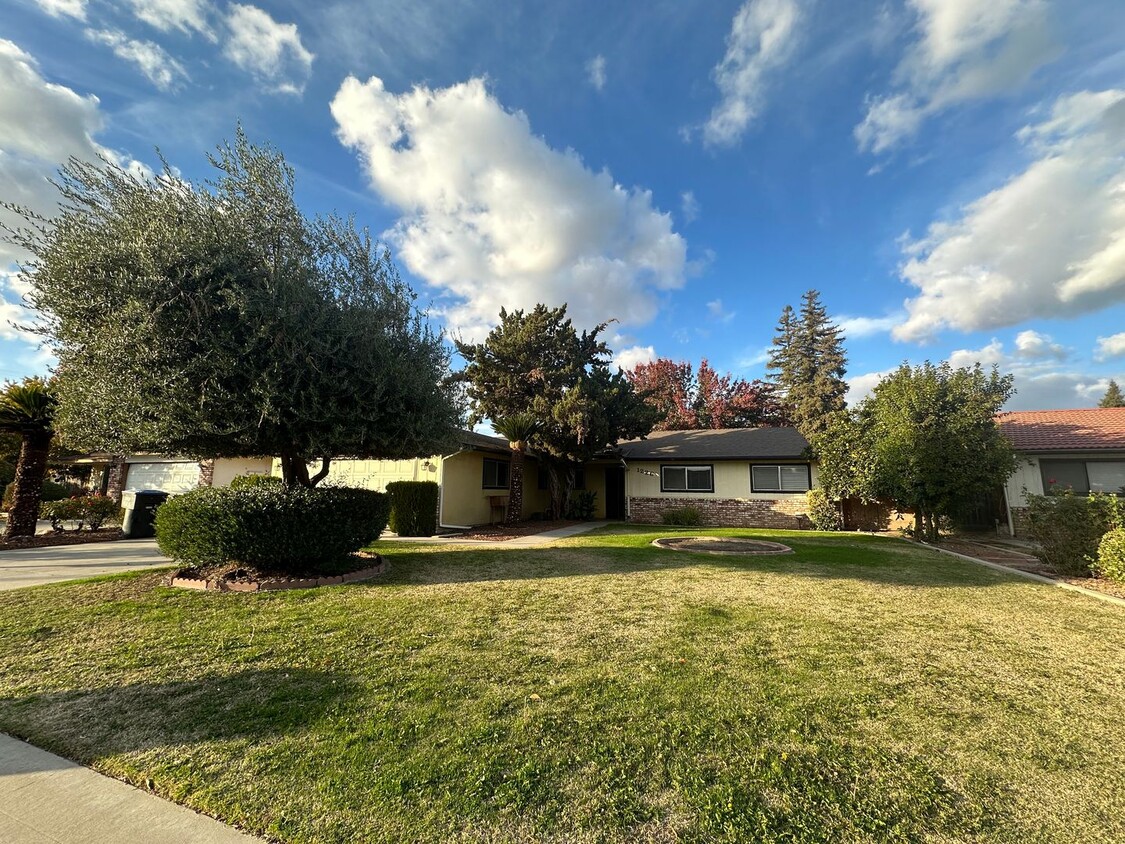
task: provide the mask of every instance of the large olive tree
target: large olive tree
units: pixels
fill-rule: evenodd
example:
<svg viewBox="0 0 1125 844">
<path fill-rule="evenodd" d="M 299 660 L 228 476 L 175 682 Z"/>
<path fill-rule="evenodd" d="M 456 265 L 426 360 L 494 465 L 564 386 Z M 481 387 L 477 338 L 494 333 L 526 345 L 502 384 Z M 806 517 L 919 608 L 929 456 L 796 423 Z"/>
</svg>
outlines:
<svg viewBox="0 0 1125 844">
<path fill-rule="evenodd" d="M 199 184 L 187 183 L 168 164 L 156 178 L 139 178 L 113 164 L 71 161 L 60 174 L 61 213 L 48 221 L 22 211 L 28 225 L 10 235 L 35 257 L 24 267 L 30 302 L 43 318 L 39 329 L 58 358 L 56 428 L 76 447 L 117 451 L 153 451 L 202 457 L 264 455 L 280 456 L 286 484 L 311 486 L 326 475 L 331 457 L 407 458 L 441 452 L 460 416 L 455 390 L 448 382 L 448 351 L 440 335 L 430 329 L 388 255 L 348 218 L 306 218 L 294 199 L 294 172 L 275 149 L 251 145 L 240 130 L 234 142 L 221 145 L 210 159 L 216 177 Z M 309 461 L 320 461 L 320 470 L 310 478 Z"/>
</svg>

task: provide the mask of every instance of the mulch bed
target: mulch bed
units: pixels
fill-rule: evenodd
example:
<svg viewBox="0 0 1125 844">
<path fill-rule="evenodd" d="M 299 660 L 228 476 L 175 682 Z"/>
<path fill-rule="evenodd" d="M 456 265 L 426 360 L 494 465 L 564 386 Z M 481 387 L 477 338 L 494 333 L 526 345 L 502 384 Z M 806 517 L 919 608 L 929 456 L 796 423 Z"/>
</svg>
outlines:
<svg viewBox="0 0 1125 844">
<path fill-rule="evenodd" d="M 312 588 L 357 582 L 369 579 L 384 572 L 386 568 L 385 560 L 376 553 L 360 551 L 353 554 L 349 562 L 341 565 L 335 574 L 329 575 L 318 572 L 292 572 L 232 563 L 218 566 L 182 568 L 176 571 L 165 579 L 166 585 L 204 591 L 237 592 L 254 592 Z"/>
<path fill-rule="evenodd" d="M 125 537 L 120 528 L 102 528 L 96 531 L 70 531 L 41 534 L 31 537 L 18 538 L 8 541 L 0 539 L 0 551 L 28 548 L 84 544 L 120 540 Z"/>
<path fill-rule="evenodd" d="M 457 535 L 457 538 L 492 541 L 505 541 L 520 537 L 529 536 L 581 523 L 577 520 L 541 520 L 539 521 L 525 521 L 510 525 L 504 524 L 479 526 Z"/>
<path fill-rule="evenodd" d="M 1125 586 L 1103 578 L 1095 577 L 1078 577 L 1060 574 L 1053 568 L 1032 555 L 995 546 L 991 544 L 944 537 L 940 544 L 943 548 L 989 562 L 1032 573 L 1055 580 L 1116 597 L 1125 599 Z"/>
</svg>

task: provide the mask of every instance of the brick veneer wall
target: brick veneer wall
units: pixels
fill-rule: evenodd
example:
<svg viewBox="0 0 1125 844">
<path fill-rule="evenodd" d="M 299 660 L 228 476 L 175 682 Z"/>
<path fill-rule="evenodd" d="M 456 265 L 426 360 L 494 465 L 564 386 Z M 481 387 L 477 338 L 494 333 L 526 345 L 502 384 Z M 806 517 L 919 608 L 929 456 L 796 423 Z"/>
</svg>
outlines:
<svg viewBox="0 0 1125 844">
<path fill-rule="evenodd" d="M 629 498 L 629 512 L 631 521 L 649 524 L 661 524 L 661 514 L 668 510 L 690 507 L 696 508 L 701 513 L 704 525 L 718 527 L 748 527 L 792 529 L 808 526 L 798 517 L 808 513 L 805 495 L 794 495 L 775 499 L 716 499 L 668 497 L 652 498 Z"/>
<path fill-rule="evenodd" d="M 119 504 L 120 504 L 128 470 L 128 465 L 123 461 L 119 461 L 110 465 L 108 472 L 109 475 L 106 487 L 106 495 Z"/>
<path fill-rule="evenodd" d="M 1024 507 L 1012 507 L 1010 511 L 1012 524 L 1014 531 L 1016 537 L 1025 538 L 1029 538 L 1029 509 Z"/>
<path fill-rule="evenodd" d="M 213 480 L 215 465 L 215 459 L 206 459 L 199 462 L 200 471 L 197 487 L 209 487 L 213 486 Z"/>
</svg>

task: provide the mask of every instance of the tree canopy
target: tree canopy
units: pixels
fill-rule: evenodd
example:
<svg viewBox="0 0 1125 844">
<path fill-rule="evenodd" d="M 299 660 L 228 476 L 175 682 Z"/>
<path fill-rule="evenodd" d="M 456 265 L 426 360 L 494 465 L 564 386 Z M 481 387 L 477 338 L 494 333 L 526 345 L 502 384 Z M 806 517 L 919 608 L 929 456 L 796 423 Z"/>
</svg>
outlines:
<svg viewBox="0 0 1125 844">
<path fill-rule="evenodd" d="M 280 455 L 287 484 L 315 484 L 333 456 L 403 458 L 437 453 L 447 444 L 460 415 L 454 389 L 448 382 L 448 349 L 424 319 L 390 257 L 350 220 L 334 216 L 306 219 L 294 199 L 294 173 L 276 149 L 251 145 L 240 129 L 234 143 L 223 143 L 209 159 L 218 175 L 200 184 L 187 183 L 168 165 L 153 179 L 138 178 L 113 164 L 71 161 L 60 173 L 61 213 L 48 221 L 21 210 L 28 224 L 11 235 L 35 257 L 23 270 L 31 287 L 29 299 L 44 319 L 40 330 L 57 357 L 58 428 L 71 446 L 120 452 L 147 451 L 203 456 Z M 322 472 L 310 479 L 307 464 L 316 457 L 324 461 Z"/>
<path fill-rule="evenodd" d="M 695 370 L 690 363 L 661 358 L 649 363 L 642 363 L 625 373 L 638 393 L 661 415 L 654 430 L 683 430 L 760 427 L 784 424 L 786 420 L 783 409 L 775 394 L 773 385 L 757 380 L 749 381 L 735 377 L 729 373 L 720 376 L 704 358 Z"/>
<path fill-rule="evenodd" d="M 611 351 L 599 336 L 607 324 L 598 325 L 591 331 L 578 332 L 566 314 L 566 305 L 553 309 L 541 304 L 529 312 L 500 310 L 500 321 L 482 343 L 457 342 L 457 347 L 467 364 L 461 376 L 466 385 L 474 420 L 501 420 L 523 412 L 531 413 L 541 424 L 526 442 L 546 462 L 549 471 L 553 514 L 562 515 L 573 484 L 573 468 L 618 441 L 647 435 L 658 416 L 637 394 L 629 380 L 610 366 Z"/>
<path fill-rule="evenodd" d="M 1108 384 L 1106 392 L 1099 403 L 1099 407 L 1104 408 L 1110 408 L 1125 407 L 1125 395 L 1115 380 L 1111 379 Z"/>
<path fill-rule="evenodd" d="M 846 408 L 846 357 L 842 330 L 831 322 L 816 290 L 810 290 L 803 295 L 800 314 L 788 305 L 783 309 L 772 343 L 768 366 L 794 424 L 810 439 L 825 428 L 831 415 Z"/>
<path fill-rule="evenodd" d="M 980 366 L 955 370 L 947 362 L 937 366 L 928 362 L 915 367 L 904 364 L 878 384 L 872 395 L 852 411 L 835 414 L 813 442 L 821 461 L 820 481 L 831 498 L 854 497 L 889 500 L 915 513 L 917 533 L 934 540 L 941 518 L 957 515 L 959 509 L 1000 486 L 1016 468 L 1017 458 L 994 418 L 1013 392 L 1013 377 L 1000 375 L 996 368 L 986 374 Z"/>
</svg>

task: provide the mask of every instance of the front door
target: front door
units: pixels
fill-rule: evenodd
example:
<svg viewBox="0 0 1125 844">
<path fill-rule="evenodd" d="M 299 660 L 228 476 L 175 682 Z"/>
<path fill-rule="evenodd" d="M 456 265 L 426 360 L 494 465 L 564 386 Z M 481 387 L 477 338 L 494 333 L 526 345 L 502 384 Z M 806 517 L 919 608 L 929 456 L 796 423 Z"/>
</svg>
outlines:
<svg viewBox="0 0 1125 844">
<path fill-rule="evenodd" d="M 605 474 L 606 506 L 606 518 L 610 520 L 624 520 L 626 516 L 625 483 L 625 471 L 621 466 L 606 467 Z"/>
</svg>

